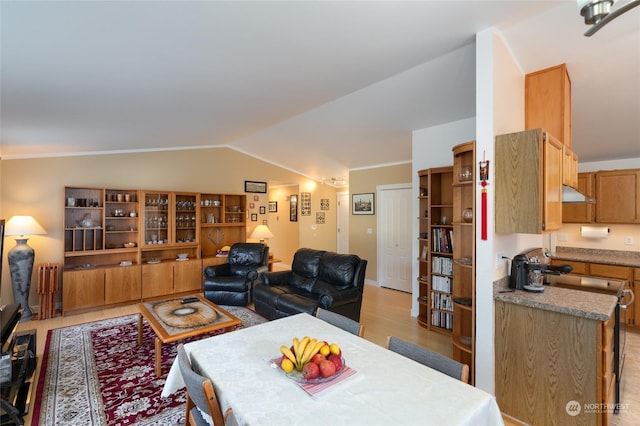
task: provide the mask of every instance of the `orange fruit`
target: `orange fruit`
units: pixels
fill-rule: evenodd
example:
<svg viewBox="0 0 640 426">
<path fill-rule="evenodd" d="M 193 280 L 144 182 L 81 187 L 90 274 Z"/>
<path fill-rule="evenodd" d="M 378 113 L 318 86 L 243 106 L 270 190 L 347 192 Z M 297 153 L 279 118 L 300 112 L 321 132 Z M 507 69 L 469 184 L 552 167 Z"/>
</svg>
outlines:
<svg viewBox="0 0 640 426">
<path fill-rule="evenodd" d="M 336 343 L 332 343 L 330 346 L 330 352 L 333 354 L 340 355 L 341 351 L 339 346 Z"/>
</svg>

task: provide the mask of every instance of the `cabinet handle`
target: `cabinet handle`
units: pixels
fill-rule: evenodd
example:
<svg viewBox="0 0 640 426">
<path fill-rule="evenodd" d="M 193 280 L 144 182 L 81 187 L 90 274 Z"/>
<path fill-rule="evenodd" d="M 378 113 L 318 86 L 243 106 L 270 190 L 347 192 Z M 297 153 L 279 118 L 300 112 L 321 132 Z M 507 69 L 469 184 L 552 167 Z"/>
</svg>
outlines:
<svg viewBox="0 0 640 426">
<path fill-rule="evenodd" d="M 635 298 L 634 292 L 630 289 L 624 289 L 622 293 L 623 294 L 623 298 L 628 294 L 632 295 L 631 296 L 631 300 L 627 303 L 623 304 L 620 304 L 620 308 L 626 310 L 634 302 Z"/>
</svg>

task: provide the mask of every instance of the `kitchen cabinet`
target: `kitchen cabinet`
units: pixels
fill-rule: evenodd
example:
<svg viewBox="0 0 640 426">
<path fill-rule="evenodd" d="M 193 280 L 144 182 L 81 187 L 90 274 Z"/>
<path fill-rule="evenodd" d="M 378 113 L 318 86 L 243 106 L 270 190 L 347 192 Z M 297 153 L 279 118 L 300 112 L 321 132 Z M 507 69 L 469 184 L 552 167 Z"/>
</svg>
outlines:
<svg viewBox="0 0 640 426">
<path fill-rule="evenodd" d="M 419 171 L 419 225 L 419 272 L 418 283 L 419 289 L 418 304 L 419 308 L 418 321 L 420 325 L 434 331 L 446 334 L 451 334 L 453 313 L 452 292 L 453 264 L 452 234 L 453 198 L 452 188 L 453 176 L 453 168 L 450 166 Z"/>
<path fill-rule="evenodd" d="M 558 311 L 540 309 L 535 307 L 495 300 L 496 398 L 502 412 L 528 424 L 570 424 L 603 425 L 610 424 L 615 403 L 614 342 L 615 317 L 612 309 L 607 320 L 599 320 Z M 581 410 L 570 413 L 568 409 L 570 401 L 576 401 Z M 585 409 L 585 405 L 597 408 L 592 410 Z"/>
<path fill-rule="evenodd" d="M 595 221 L 595 204 L 577 203 L 569 203 L 563 204 L 562 211 L 562 219 L 564 223 L 591 223 Z M 595 173 L 591 172 L 586 173 L 579 173 L 577 177 L 578 184 L 577 187 L 578 191 L 590 197 L 595 198 Z"/>
<path fill-rule="evenodd" d="M 631 224 L 640 223 L 640 169 L 627 169 L 623 170 L 597 171 L 595 179 L 596 201 L 595 210 L 596 222 L 603 223 L 620 223 Z"/>
<path fill-rule="evenodd" d="M 453 359 L 468 365 L 470 369 L 469 380 L 472 386 L 475 382 L 475 216 L 474 212 L 475 208 L 475 142 L 469 142 L 453 147 L 454 164 L 453 187 L 453 235 L 454 239 L 453 250 L 453 311 L 452 348 Z"/>
<path fill-rule="evenodd" d="M 571 111 L 572 107 L 571 94 L 571 82 L 565 63 L 525 75 L 525 130 L 543 128 L 556 137 L 567 147 L 571 148 Z"/>
<path fill-rule="evenodd" d="M 547 231 L 559 230 L 562 225 L 562 185 L 563 145 L 543 128 L 496 136 L 495 146 L 495 230 L 499 233 L 520 233 L 537 234 Z"/>
</svg>

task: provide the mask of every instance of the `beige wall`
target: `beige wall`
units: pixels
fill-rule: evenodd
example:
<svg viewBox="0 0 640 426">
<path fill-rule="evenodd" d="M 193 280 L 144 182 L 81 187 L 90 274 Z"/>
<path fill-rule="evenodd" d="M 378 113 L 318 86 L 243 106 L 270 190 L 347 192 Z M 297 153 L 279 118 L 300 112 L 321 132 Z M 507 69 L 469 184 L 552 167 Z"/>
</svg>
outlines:
<svg viewBox="0 0 640 426">
<path fill-rule="evenodd" d="M 293 193 L 304 191 L 312 193 L 313 223 L 321 197 L 335 200 L 335 188 L 317 184 L 308 178 L 227 148 L 204 149 L 65 157 L 38 159 L 6 160 L 0 161 L 0 217 L 7 219 L 14 215 L 24 214 L 33 215 L 48 232 L 46 236 L 32 236 L 28 244 L 36 250 L 35 264 L 46 262 L 63 262 L 63 250 L 62 235 L 65 186 L 125 189 L 152 189 L 218 193 L 244 193 L 244 180 L 265 181 L 269 183 L 270 195 L 280 196 L 277 188 L 285 183 L 294 185 Z M 299 217 L 299 222 L 289 222 L 288 202 L 278 199 L 279 212 L 258 216 L 258 222 L 248 222 L 248 236 L 256 225 L 267 219 L 270 225 L 285 224 L 282 228 L 274 226 L 274 238 L 269 241 L 274 255 L 288 264 L 296 248 L 303 246 L 332 250 L 336 249 L 335 224 L 335 207 L 327 213 L 327 224 L 318 226 L 317 230 L 310 230 L 311 217 Z M 5 242 L 2 275 L 2 303 L 10 303 L 13 299 L 6 256 L 15 243 L 8 237 Z M 248 194 L 248 203 L 255 202 L 254 212 L 259 212 L 259 205 L 267 206 L 268 198 L 266 194 L 258 194 L 259 200 L 253 201 L 254 194 Z M 37 305 L 35 277 L 32 281 L 30 304 Z"/>
<path fill-rule="evenodd" d="M 375 215 L 350 215 L 349 222 L 349 252 L 355 254 L 368 261 L 366 275 L 366 280 L 377 282 L 377 211 L 377 205 L 374 210 Z M 412 166 L 410 162 L 404 164 L 360 170 L 350 172 L 349 183 L 349 190 L 351 195 L 361 193 L 376 193 L 377 185 L 388 185 L 412 182 Z M 408 211 L 406 220 L 411 221 L 412 212 Z M 374 231 L 370 234 L 366 234 L 368 227 Z"/>
</svg>

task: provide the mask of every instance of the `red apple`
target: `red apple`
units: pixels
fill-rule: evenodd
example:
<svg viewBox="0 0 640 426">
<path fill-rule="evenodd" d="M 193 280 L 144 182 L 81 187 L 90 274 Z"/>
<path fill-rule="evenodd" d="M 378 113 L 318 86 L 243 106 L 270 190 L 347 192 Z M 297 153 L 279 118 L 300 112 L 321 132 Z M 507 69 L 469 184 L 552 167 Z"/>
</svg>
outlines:
<svg viewBox="0 0 640 426">
<path fill-rule="evenodd" d="M 318 365 L 324 360 L 327 358 L 319 352 L 312 357 L 311 362 L 312 362 Z"/>
<path fill-rule="evenodd" d="M 336 371 L 336 369 L 335 365 L 332 361 L 328 360 L 325 360 L 321 362 L 319 367 L 321 375 L 326 378 L 334 375 Z"/>
<path fill-rule="evenodd" d="M 312 362 L 309 362 L 303 366 L 302 370 L 302 374 L 304 378 L 308 380 L 317 378 L 320 372 L 320 369 L 318 365 Z"/>
<path fill-rule="evenodd" d="M 327 359 L 334 363 L 336 371 L 340 371 L 342 369 L 343 365 L 341 356 L 333 354 L 331 354 Z"/>
</svg>

